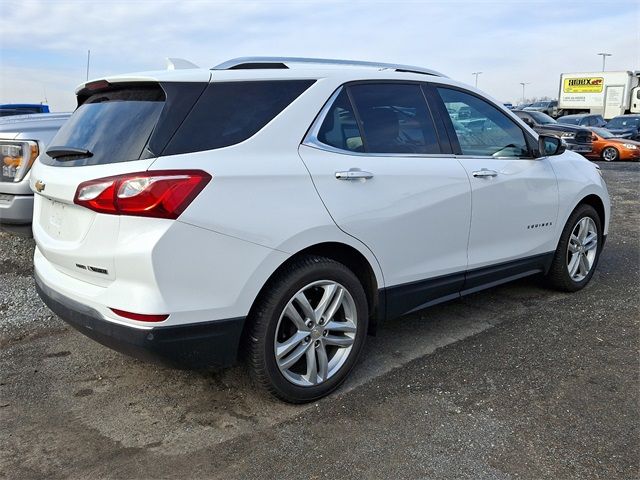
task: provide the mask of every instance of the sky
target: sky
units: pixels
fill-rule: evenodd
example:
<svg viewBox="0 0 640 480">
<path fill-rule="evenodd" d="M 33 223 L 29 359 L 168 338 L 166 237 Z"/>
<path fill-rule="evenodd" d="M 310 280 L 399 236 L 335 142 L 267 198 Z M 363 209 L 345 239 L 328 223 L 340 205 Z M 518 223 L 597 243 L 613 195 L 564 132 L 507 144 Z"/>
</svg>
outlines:
<svg viewBox="0 0 640 480">
<path fill-rule="evenodd" d="M 520 82 L 526 82 L 526 97 L 557 96 L 560 72 L 601 71 L 602 61 L 599 52 L 613 53 L 606 62 L 606 70 L 640 70 L 640 0 L 587 0 L 417 1 L 319 1 L 111 0 L 0 0 L 0 103 L 38 103 L 47 100 L 53 111 L 72 111 L 75 107 L 74 87 L 86 80 L 87 50 L 91 50 L 89 79 L 108 75 L 165 68 L 165 57 L 182 57 L 206 69 L 236 56 L 295 56 L 352 59 L 416 65 L 435 69 L 457 80 L 473 85 L 473 72 L 481 71 L 477 86 L 499 100 L 517 102 L 523 97 Z"/>
</svg>

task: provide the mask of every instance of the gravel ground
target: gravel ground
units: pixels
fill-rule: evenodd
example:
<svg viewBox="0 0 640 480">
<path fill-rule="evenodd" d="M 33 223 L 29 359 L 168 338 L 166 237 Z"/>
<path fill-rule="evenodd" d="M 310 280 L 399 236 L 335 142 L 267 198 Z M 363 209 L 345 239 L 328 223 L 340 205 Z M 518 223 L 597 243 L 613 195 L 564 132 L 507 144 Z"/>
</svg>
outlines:
<svg viewBox="0 0 640 480">
<path fill-rule="evenodd" d="M 64 326 L 44 309 L 31 286 L 32 241 L 0 234 L 0 478 L 308 478 L 629 479 L 640 478 L 640 294 L 640 164 L 602 164 L 612 198 L 614 215 L 607 244 L 594 279 L 586 289 L 571 295 L 547 291 L 534 278 L 480 293 L 382 326 L 379 336 L 368 340 L 365 354 L 351 381 L 336 394 L 309 406 L 286 406 L 253 390 L 242 366 L 221 372 L 181 372 L 138 362 L 101 347 Z"/>
<path fill-rule="evenodd" d="M 0 347 L 7 344 L 10 340 L 23 339 L 39 335 L 44 331 L 59 329 L 64 329 L 64 323 L 48 310 L 40 300 L 36 293 L 32 275 L 33 271 L 32 262 L 34 246 L 33 239 L 0 231 Z"/>
</svg>

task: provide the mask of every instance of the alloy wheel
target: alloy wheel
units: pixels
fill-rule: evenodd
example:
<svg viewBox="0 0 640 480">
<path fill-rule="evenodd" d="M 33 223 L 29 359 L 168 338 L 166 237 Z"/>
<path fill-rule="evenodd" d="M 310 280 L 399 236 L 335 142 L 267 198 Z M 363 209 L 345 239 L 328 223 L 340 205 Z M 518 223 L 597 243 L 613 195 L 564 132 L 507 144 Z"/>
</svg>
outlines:
<svg viewBox="0 0 640 480">
<path fill-rule="evenodd" d="M 596 225 L 592 218 L 588 217 L 582 217 L 576 224 L 570 236 L 567 249 L 566 262 L 569 275 L 573 281 L 579 282 L 586 278 L 592 268 L 595 261 L 598 245 L 598 234 Z"/>
<path fill-rule="evenodd" d="M 299 386 L 312 386 L 321 384 L 337 373 L 347 360 L 354 344 L 357 331 L 357 310 L 352 296 L 345 287 L 336 282 L 328 280 L 321 280 L 309 284 L 301 289 L 288 301 L 279 318 L 274 339 L 274 352 L 277 365 L 282 375 L 290 382 Z"/>
<path fill-rule="evenodd" d="M 618 153 L 616 149 L 612 147 L 608 147 L 603 150 L 602 155 L 603 159 L 609 162 L 614 161 L 618 158 Z"/>
</svg>

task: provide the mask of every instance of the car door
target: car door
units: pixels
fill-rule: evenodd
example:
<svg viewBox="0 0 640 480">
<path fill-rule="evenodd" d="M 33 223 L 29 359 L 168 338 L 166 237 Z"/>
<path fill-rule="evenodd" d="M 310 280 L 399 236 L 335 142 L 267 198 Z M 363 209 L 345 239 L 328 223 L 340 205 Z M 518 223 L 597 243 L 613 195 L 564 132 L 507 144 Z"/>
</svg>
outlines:
<svg viewBox="0 0 640 480">
<path fill-rule="evenodd" d="M 308 169 L 319 194 L 335 222 L 342 230 L 363 242 L 374 254 L 380 263 L 387 287 L 387 311 L 389 316 L 396 316 L 448 295 L 457 296 L 462 285 L 467 264 L 467 252 L 471 207 L 470 185 L 465 170 L 451 153 L 448 139 L 440 139 L 419 83 L 351 83 L 338 89 L 324 107 L 299 150 L 300 155 Z"/>
<path fill-rule="evenodd" d="M 471 182 L 472 196 L 472 214 L 468 253 L 469 271 L 491 265 L 520 263 L 525 272 L 528 267 L 522 259 L 531 259 L 537 265 L 544 255 L 555 250 L 554 241 L 557 229 L 562 227 L 556 225 L 558 210 L 558 190 L 556 177 L 549 158 L 533 158 L 532 138 L 528 141 L 524 130 L 506 113 L 488 101 L 473 93 L 454 87 L 440 86 L 435 89 L 442 103 L 439 108 L 447 120 L 454 149 Z M 471 110 L 472 118 L 461 126 L 450 112 L 465 107 Z"/>
</svg>

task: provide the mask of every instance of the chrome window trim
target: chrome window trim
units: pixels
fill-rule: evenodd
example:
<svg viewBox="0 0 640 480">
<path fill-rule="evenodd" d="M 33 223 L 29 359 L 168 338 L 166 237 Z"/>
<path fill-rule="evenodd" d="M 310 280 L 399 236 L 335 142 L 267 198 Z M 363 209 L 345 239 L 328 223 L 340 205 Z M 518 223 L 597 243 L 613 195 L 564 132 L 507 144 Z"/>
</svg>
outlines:
<svg viewBox="0 0 640 480">
<path fill-rule="evenodd" d="M 341 149 L 321 142 L 317 137 L 323 122 L 334 103 L 345 87 L 342 84 L 330 97 L 325 104 L 316 117 L 305 137 L 301 143 L 303 145 L 320 150 L 338 154 L 362 157 L 384 157 L 429 158 L 454 158 L 467 159 L 471 158 L 480 159 L 503 159 L 508 160 L 531 159 L 535 159 L 535 157 L 504 157 L 484 156 L 462 155 L 440 153 L 434 154 L 406 153 L 379 153 L 359 152 Z"/>
</svg>

